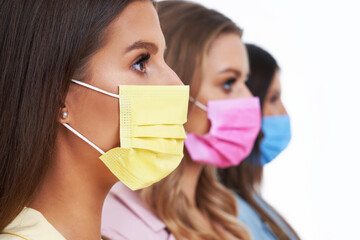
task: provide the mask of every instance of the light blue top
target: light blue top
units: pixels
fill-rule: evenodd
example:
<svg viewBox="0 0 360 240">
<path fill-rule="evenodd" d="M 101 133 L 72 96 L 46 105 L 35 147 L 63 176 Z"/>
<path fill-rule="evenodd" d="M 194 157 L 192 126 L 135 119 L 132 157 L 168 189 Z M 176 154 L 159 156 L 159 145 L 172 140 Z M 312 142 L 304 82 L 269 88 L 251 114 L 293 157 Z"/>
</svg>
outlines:
<svg viewBox="0 0 360 240">
<path fill-rule="evenodd" d="M 249 229 L 252 235 L 254 240 L 278 240 L 278 239 L 273 232 L 271 228 L 267 223 L 263 222 L 258 214 L 252 206 L 243 199 L 237 194 L 235 194 L 236 199 L 238 208 L 238 214 L 240 221 L 246 225 Z M 257 195 L 253 195 L 255 200 L 269 215 L 283 230 L 289 236 L 291 240 L 296 240 L 298 239 L 277 213 L 265 202 Z"/>
</svg>

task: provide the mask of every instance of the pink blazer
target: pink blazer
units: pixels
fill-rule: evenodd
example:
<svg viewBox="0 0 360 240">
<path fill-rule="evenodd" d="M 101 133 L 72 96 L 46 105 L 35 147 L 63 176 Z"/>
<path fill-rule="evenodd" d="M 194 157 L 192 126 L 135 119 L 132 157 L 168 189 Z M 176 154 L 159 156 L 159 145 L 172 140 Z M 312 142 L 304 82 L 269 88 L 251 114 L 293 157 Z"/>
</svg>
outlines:
<svg viewBox="0 0 360 240">
<path fill-rule="evenodd" d="M 120 182 L 112 188 L 105 201 L 102 217 L 102 235 L 107 238 L 114 240 L 175 240 L 175 237 L 166 230 L 166 225 L 145 207 L 140 198 L 139 191 L 132 191 Z"/>
</svg>

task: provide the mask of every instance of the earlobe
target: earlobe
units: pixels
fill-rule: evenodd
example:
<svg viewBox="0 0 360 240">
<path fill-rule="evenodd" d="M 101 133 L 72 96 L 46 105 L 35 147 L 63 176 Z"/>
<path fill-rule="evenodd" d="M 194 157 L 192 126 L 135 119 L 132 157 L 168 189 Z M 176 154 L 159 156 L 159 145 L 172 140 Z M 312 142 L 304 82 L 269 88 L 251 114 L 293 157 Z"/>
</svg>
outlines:
<svg viewBox="0 0 360 240">
<path fill-rule="evenodd" d="M 60 109 L 59 116 L 59 122 L 62 123 L 69 123 L 69 115 L 67 107 L 64 106 L 64 107 Z"/>
</svg>

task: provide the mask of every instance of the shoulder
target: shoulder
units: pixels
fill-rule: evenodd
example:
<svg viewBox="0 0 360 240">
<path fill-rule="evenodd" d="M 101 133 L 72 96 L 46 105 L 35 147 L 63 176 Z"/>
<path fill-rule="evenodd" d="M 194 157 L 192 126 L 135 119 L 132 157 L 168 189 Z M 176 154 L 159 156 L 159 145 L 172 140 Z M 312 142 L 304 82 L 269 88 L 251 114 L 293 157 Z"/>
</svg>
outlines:
<svg viewBox="0 0 360 240">
<path fill-rule="evenodd" d="M 247 202 L 241 197 L 237 194 L 235 194 L 236 199 L 238 208 L 238 215 L 241 221 L 245 223 L 251 221 L 249 222 L 260 221 L 261 223 L 261 219 L 251 205 Z"/>
<path fill-rule="evenodd" d="M 165 225 L 145 207 L 140 198 L 138 192 L 134 192 L 122 186 L 117 185 L 111 190 L 106 199 L 103 207 L 102 222 L 102 235 L 107 238 L 114 239 L 148 239 L 150 240 L 167 239 L 168 235 L 165 229 Z"/>
<path fill-rule="evenodd" d="M 103 208 L 102 219 L 102 225 L 101 229 L 102 235 L 108 238 L 113 239 L 135 239 L 137 233 L 142 234 L 140 233 L 148 231 L 147 226 L 143 224 L 138 216 L 127 206 L 118 198 L 110 193 L 107 197 L 104 204 Z"/>
<path fill-rule="evenodd" d="M 254 240 L 275 240 L 277 239 L 268 225 L 264 223 L 261 219 L 261 218 L 254 208 L 247 202 L 237 194 L 235 194 L 236 196 L 238 207 L 238 212 L 239 220 L 245 224 L 249 229 L 252 235 Z"/>
<path fill-rule="evenodd" d="M 26 240 L 46 240 L 50 239 L 55 240 L 66 240 L 45 218 L 42 214 L 34 209 L 30 208 L 24 208 L 20 213 L 3 231 L 0 235 L 0 239 L 3 240 L 23 239 Z"/>
</svg>

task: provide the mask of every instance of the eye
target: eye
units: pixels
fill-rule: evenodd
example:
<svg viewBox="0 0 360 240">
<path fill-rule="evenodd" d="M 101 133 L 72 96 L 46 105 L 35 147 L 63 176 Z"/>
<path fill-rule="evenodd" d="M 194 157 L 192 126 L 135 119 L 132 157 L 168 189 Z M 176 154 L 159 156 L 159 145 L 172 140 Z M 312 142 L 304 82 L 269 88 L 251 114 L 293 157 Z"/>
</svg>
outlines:
<svg viewBox="0 0 360 240">
<path fill-rule="evenodd" d="M 278 98 L 279 100 L 279 95 L 274 95 L 270 98 L 270 102 L 273 103 L 277 102 Z"/>
<path fill-rule="evenodd" d="M 141 55 L 140 59 L 135 62 L 132 66 L 134 69 L 142 73 L 146 73 L 146 66 L 151 56 L 148 52 L 147 54 L 145 54 Z"/>
<path fill-rule="evenodd" d="M 222 85 L 225 91 L 229 92 L 230 90 L 231 92 L 232 86 L 236 81 L 236 78 L 230 78 L 232 79 L 228 79 L 226 82 L 225 81 Z"/>
</svg>

